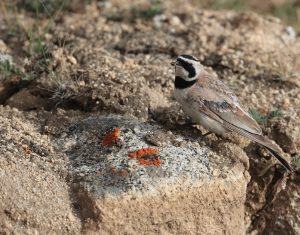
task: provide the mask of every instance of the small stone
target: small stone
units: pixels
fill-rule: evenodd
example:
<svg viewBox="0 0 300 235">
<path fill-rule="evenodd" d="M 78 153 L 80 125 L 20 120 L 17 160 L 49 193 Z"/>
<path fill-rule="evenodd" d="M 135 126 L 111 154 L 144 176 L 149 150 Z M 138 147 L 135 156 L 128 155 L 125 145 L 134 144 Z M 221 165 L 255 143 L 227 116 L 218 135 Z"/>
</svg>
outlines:
<svg viewBox="0 0 300 235">
<path fill-rule="evenodd" d="M 82 87 L 86 86 L 85 85 L 85 81 L 82 80 L 78 82 L 78 85 Z"/>
<path fill-rule="evenodd" d="M 2 53 L 9 53 L 10 51 L 10 50 L 7 46 L 3 41 L 3 40 L 0 39 L 0 55 L 2 51 Z"/>
<path fill-rule="evenodd" d="M 71 63 L 75 65 L 77 64 L 77 61 L 75 57 L 70 55 L 68 55 L 67 58 L 67 60 Z"/>
<path fill-rule="evenodd" d="M 289 107 L 290 103 L 290 102 L 289 98 L 285 97 L 283 100 L 283 106 L 285 107 Z"/>
<path fill-rule="evenodd" d="M 295 40 L 296 39 L 296 35 L 297 35 L 294 29 L 292 28 L 294 27 L 289 26 L 284 29 L 284 33 L 282 35 L 282 39 L 287 43 Z"/>
<path fill-rule="evenodd" d="M 155 27 L 157 28 L 161 28 L 161 27 L 163 23 L 167 18 L 166 15 L 162 14 L 161 15 L 157 15 L 153 17 L 153 22 Z"/>
<path fill-rule="evenodd" d="M 179 17 L 175 16 L 173 16 L 169 19 L 171 20 L 169 21 L 172 26 L 177 26 L 181 25 L 181 21 Z"/>
<path fill-rule="evenodd" d="M 220 169 L 217 169 L 213 170 L 213 174 L 212 172 L 213 176 L 218 177 L 221 173 Z"/>
</svg>

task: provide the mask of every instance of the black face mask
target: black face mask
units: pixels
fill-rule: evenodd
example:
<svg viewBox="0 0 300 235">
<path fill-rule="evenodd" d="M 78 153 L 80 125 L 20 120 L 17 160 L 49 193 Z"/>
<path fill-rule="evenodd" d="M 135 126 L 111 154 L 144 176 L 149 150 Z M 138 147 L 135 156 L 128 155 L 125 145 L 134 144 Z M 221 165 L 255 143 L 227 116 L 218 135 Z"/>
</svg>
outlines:
<svg viewBox="0 0 300 235">
<path fill-rule="evenodd" d="M 189 63 L 184 60 L 180 58 L 178 58 L 176 62 L 187 71 L 188 71 L 189 75 L 187 76 L 190 78 L 194 77 L 196 75 L 196 71 L 194 66 L 192 65 L 194 64 Z"/>
</svg>

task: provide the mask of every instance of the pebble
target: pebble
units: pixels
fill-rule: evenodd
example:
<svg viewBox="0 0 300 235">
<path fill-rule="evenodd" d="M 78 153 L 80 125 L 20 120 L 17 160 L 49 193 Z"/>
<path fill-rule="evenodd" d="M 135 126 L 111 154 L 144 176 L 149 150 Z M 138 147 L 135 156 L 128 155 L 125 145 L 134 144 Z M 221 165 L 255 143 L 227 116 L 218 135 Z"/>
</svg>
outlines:
<svg viewBox="0 0 300 235">
<path fill-rule="evenodd" d="M 3 41 L 3 40 L 0 39 L 0 56 L 2 51 L 2 53 L 8 53 L 10 50 L 9 49 Z"/>
<path fill-rule="evenodd" d="M 153 17 L 153 22 L 155 27 L 157 28 L 161 28 L 161 27 L 163 23 L 167 18 L 166 15 L 162 14 L 158 15 L 157 15 Z"/>
<path fill-rule="evenodd" d="M 294 27 L 289 26 L 285 28 L 283 34 L 281 36 L 283 40 L 283 41 L 287 43 L 295 40 L 296 38 L 296 33 L 294 29 L 292 28 Z"/>
<path fill-rule="evenodd" d="M 172 18 L 171 16 L 169 23 L 173 26 L 177 26 L 181 25 L 181 20 L 178 18 L 180 17 L 174 16 Z"/>
<path fill-rule="evenodd" d="M 77 63 L 77 61 L 75 57 L 71 55 L 68 55 L 67 58 L 68 61 L 72 64 L 76 65 Z"/>
<path fill-rule="evenodd" d="M 214 175 L 212 176 L 218 177 L 221 173 L 220 169 L 217 169 L 213 170 L 212 174 Z"/>
</svg>

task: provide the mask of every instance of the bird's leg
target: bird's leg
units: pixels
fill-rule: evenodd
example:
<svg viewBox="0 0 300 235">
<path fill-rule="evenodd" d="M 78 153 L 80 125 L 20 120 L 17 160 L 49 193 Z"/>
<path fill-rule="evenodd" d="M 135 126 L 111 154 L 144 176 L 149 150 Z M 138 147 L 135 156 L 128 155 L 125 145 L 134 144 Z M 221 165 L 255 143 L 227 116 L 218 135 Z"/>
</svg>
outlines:
<svg viewBox="0 0 300 235">
<path fill-rule="evenodd" d="M 208 131 L 208 132 L 202 135 L 202 137 L 206 137 L 212 134 L 214 134 L 218 139 L 222 139 L 224 137 L 222 135 L 214 133 L 215 132 Z"/>
<path fill-rule="evenodd" d="M 178 128 L 181 129 L 189 128 L 192 127 L 192 126 L 198 124 L 195 122 L 193 122 L 193 120 L 189 118 L 184 124 L 178 124 Z"/>
<path fill-rule="evenodd" d="M 197 124 L 195 121 L 194 122 L 192 118 L 187 118 L 187 119 L 183 125 L 186 126 L 192 126 Z"/>
<path fill-rule="evenodd" d="M 213 134 L 213 132 L 209 131 L 208 132 L 202 135 L 202 137 L 205 137 L 211 134 Z"/>
<path fill-rule="evenodd" d="M 179 124 L 181 128 L 182 127 L 185 128 L 183 127 L 188 127 L 198 124 L 194 122 L 187 122 L 183 124 Z"/>
<path fill-rule="evenodd" d="M 193 128 L 193 125 L 196 125 L 193 123 L 186 123 L 182 124 L 177 124 L 175 128 L 173 128 L 171 129 L 178 130 L 183 130 L 191 128 Z"/>
</svg>

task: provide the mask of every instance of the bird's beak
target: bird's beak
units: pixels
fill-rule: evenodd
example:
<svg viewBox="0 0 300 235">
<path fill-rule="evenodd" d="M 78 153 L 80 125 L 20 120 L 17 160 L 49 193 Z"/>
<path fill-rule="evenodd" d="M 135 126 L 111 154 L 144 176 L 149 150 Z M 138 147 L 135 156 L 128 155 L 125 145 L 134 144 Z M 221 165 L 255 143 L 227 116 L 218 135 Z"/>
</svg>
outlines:
<svg viewBox="0 0 300 235">
<path fill-rule="evenodd" d="M 173 67 L 174 66 L 176 65 L 176 61 L 174 61 L 170 63 Z"/>
</svg>

